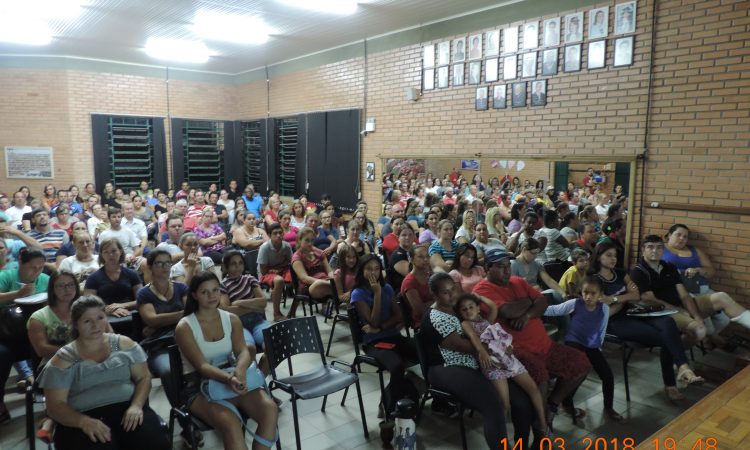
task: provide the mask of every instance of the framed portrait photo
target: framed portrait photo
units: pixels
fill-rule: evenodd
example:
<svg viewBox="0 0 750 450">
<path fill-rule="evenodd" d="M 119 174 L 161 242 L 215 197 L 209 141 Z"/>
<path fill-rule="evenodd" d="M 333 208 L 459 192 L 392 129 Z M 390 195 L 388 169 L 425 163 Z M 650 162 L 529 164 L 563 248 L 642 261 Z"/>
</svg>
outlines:
<svg viewBox="0 0 750 450">
<path fill-rule="evenodd" d="M 532 22 L 526 22 L 523 26 L 523 49 L 534 49 L 538 47 L 538 31 L 539 21 L 534 21 Z"/>
<path fill-rule="evenodd" d="M 485 82 L 493 82 L 498 80 L 498 58 L 490 58 L 485 61 Z"/>
<path fill-rule="evenodd" d="M 435 87 L 435 69 L 425 69 L 423 72 L 423 90 L 427 91 L 428 90 L 433 90 Z"/>
<path fill-rule="evenodd" d="M 499 47 L 500 39 L 499 30 L 488 31 L 485 35 L 485 56 L 497 56 L 499 53 Z"/>
<path fill-rule="evenodd" d="M 430 44 L 423 47 L 423 68 L 435 67 L 435 44 Z"/>
<path fill-rule="evenodd" d="M 558 46 L 560 43 L 560 17 L 544 20 L 544 34 L 543 39 L 544 43 L 544 47 L 549 47 Z"/>
<path fill-rule="evenodd" d="M 446 65 L 450 63 L 450 41 L 445 41 L 437 44 L 438 56 L 437 65 L 439 66 Z"/>
<path fill-rule="evenodd" d="M 493 105 L 493 109 L 506 109 L 506 85 L 494 85 L 493 88 L 493 99 L 492 103 Z"/>
<path fill-rule="evenodd" d="M 522 78 L 536 77 L 537 67 L 537 52 L 530 52 L 522 55 Z"/>
<path fill-rule="evenodd" d="M 615 20 L 614 33 L 615 35 L 631 33 L 635 32 L 636 10 L 636 1 L 629 1 L 631 2 L 622 3 L 615 5 Z"/>
<path fill-rule="evenodd" d="M 481 80 L 481 61 L 473 61 L 469 63 L 469 69 L 468 84 L 473 85 L 479 84 Z"/>
<path fill-rule="evenodd" d="M 547 102 L 546 99 L 546 80 L 540 80 L 531 82 L 531 106 L 545 106 Z"/>
<path fill-rule="evenodd" d="M 465 38 L 460 38 L 452 40 L 453 56 L 453 62 L 462 62 L 466 60 L 465 55 L 466 43 Z"/>
<path fill-rule="evenodd" d="M 488 110 L 488 86 L 483 86 L 485 87 L 480 87 L 476 89 L 475 100 L 475 110 Z"/>
<path fill-rule="evenodd" d="M 609 6 L 588 10 L 588 18 L 589 22 L 588 33 L 588 38 L 593 40 L 606 37 L 608 34 Z"/>
<path fill-rule="evenodd" d="M 558 70 L 558 51 L 557 47 L 552 49 L 547 49 L 542 52 L 542 66 L 541 75 L 544 76 L 556 75 Z"/>
<path fill-rule="evenodd" d="M 527 83 L 525 82 L 512 83 L 512 107 L 526 107 L 526 95 Z"/>
<path fill-rule="evenodd" d="M 518 52 L 518 43 L 519 37 L 518 26 L 511 26 L 511 27 L 503 29 L 503 54 L 514 53 Z"/>
<path fill-rule="evenodd" d="M 564 40 L 565 44 L 579 42 L 583 40 L 583 11 L 578 13 L 571 14 L 564 16 L 564 23 L 565 27 L 564 34 Z"/>
<path fill-rule="evenodd" d="M 512 55 L 504 58 L 503 61 L 503 80 L 512 80 L 517 78 L 517 55 Z"/>
<path fill-rule="evenodd" d="M 462 86 L 465 84 L 464 75 L 464 63 L 458 63 L 453 65 L 453 86 Z"/>
<path fill-rule="evenodd" d="M 375 163 L 373 162 L 366 162 L 366 180 L 369 181 L 374 181 L 375 179 Z"/>
<path fill-rule="evenodd" d="M 565 47 L 564 56 L 563 72 L 575 72 L 581 70 L 581 63 L 580 59 L 581 55 L 581 44 L 576 44 L 574 45 L 570 45 Z"/>
<path fill-rule="evenodd" d="M 587 54 L 588 54 L 587 65 L 587 69 L 597 69 L 605 67 L 606 55 L 606 40 L 599 40 L 601 41 L 589 42 Z"/>
<path fill-rule="evenodd" d="M 442 66 L 437 68 L 437 87 L 442 89 L 449 87 L 449 66 Z"/>
<path fill-rule="evenodd" d="M 627 37 L 619 38 L 615 40 L 614 49 L 614 61 L 613 66 L 616 67 L 628 66 L 633 64 L 633 56 L 634 36 L 629 36 Z"/>
<path fill-rule="evenodd" d="M 469 59 L 472 60 L 481 59 L 482 55 L 482 34 L 478 34 L 469 36 Z"/>
</svg>

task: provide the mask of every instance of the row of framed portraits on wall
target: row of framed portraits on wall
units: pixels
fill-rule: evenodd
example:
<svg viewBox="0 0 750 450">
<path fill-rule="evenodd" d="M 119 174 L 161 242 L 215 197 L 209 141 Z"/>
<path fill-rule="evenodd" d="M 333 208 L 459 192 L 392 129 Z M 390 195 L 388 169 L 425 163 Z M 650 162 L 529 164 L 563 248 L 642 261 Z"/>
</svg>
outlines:
<svg viewBox="0 0 750 450">
<path fill-rule="evenodd" d="M 489 83 L 501 80 L 506 81 L 522 78 L 533 78 L 540 74 L 542 76 L 552 76 L 557 74 L 559 67 L 558 48 L 539 51 L 535 51 L 521 54 L 475 61 L 467 63 L 456 63 L 451 66 L 447 65 L 435 68 L 428 68 L 423 70 L 423 90 L 429 90 L 446 88 L 450 86 L 477 85 L 483 81 Z M 634 36 L 628 36 L 614 40 L 614 48 L 613 67 L 622 67 L 631 65 L 633 60 Z M 594 70 L 606 67 L 606 60 L 607 40 L 588 42 L 586 66 L 587 70 Z M 574 44 L 562 47 L 563 51 L 562 71 L 566 73 L 580 71 L 582 67 L 582 44 Z M 541 53 L 541 67 L 539 71 L 538 57 Z M 468 64 L 468 76 L 465 77 L 466 67 Z M 448 76 L 452 71 L 452 77 Z"/>
<path fill-rule="evenodd" d="M 508 88 L 510 85 L 511 103 L 512 108 L 526 107 L 528 98 L 527 91 L 530 84 L 530 105 L 533 107 L 545 106 L 547 102 L 547 80 L 538 80 L 530 82 L 520 82 L 490 86 L 484 86 L 476 88 L 475 101 L 475 110 L 480 111 L 489 109 L 491 101 L 492 109 L 507 109 L 507 100 Z"/>
<path fill-rule="evenodd" d="M 434 44 L 423 46 L 422 67 L 429 68 L 467 61 L 478 60 L 489 57 L 517 53 L 519 49 L 530 50 L 542 47 L 558 47 L 561 43 L 561 30 L 563 44 L 581 43 L 584 39 L 584 12 L 578 12 L 562 16 L 544 20 L 542 30 L 539 29 L 539 20 L 523 23 L 519 32 L 519 25 L 472 35 Z M 635 33 L 636 21 L 636 0 L 614 5 L 614 36 Z M 588 18 L 588 40 L 594 40 L 609 37 L 609 6 L 589 10 L 586 14 Z M 540 43 L 540 30 L 542 39 Z"/>
</svg>

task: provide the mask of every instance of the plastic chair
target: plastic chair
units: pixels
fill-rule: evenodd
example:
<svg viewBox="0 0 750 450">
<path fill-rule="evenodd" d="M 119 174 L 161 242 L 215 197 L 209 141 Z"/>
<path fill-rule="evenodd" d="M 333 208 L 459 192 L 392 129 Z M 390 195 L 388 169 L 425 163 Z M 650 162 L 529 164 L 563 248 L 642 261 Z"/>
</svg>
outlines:
<svg viewBox="0 0 750 450">
<path fill-rule="evenodd" d="M 354 360 L 352 364 L 356 365 L 358 372 L 362 373 L 361 364 L 364 363 L 375 368 L 377 374 L 378 372 L 381 394 L 381 398 L 384 398 L 385 386 L 383 373 L 387 370 L 384 366 L 378 362 L 375 358 L 365 354 L 362 342 L 362 331 L 360 327 L 358 314 L 355 305 L 350 305 L 348 309 L 348 319 L 354 348 L 355 356 Z M 348 390 L 348 386 L 344 393 L 341 404 L 343 406 L 347 396 Z"/>
<path fill-rule="evenodd" d="M 319 304 L 328 300 L 327 298 L 319 299 L 314 299 L 309 295 L 298 293 L 299 279 L 293 268 L 290 269 L 292 280 L 290 288 L 293 299 L 293 304 L 297 302 L 301 303 L 303 310 L 303 315 L 307 316 L 307 307 L 309 306 L 311 316 L 319 310 Z"/>
<path fill-rule="evenodd" d="M 306 400 L 323 396 L 321 412 L 325 412 L 327 396 L 355 384 L 356 388 L 364 433 L 365 437 L 369 439 L 360 385 L 355 364 L 350 365 L 340 361 L 333 361 L 329 364 L 325 358 L 322 340 L 315 317 L 303 317 L 278 322 L 263 331 L 267 357 L 273 378 L 270 384 L 270 390 L 280 389 L 288 393 L 291 397 L 297 449 L 301 449 L 297 404 L 297 400 Z M 321 361 L 320 367 L 293 376 L 292 356 L 305 353 L 318 353 Z M 280 378 L 276 369 L 284 360 L 288 361 L 290 376 Z"/>
<path fill-rule="evenodd" d="M 399 293 L 396 297 L 396 301 L 401 309 L 403 319 L 404 329 L 406 333 L 407 337 L 411 337 L 410 332 L 410 328 L 413 329 L 412 322 L 412 309 L 407 298 L 403 294 Z M 418 330 L 414 329 L 415 336 Z"/>
<path fill-rule="evenodd" d="M 326 308 L 327 313 L 324 322 L 326 322 L 330 316 L 333 320 L 326 352 L 326 356 L 330 356 L 330 350 L 335 328 L 338 322 L 342 321 L 346 322 L 350 322 L 350 316 L 346 313 L 340 313 L 340 304 L 339 295 L 337 291 L 335 280 L 331 279 L 330 281 L 332 293 L 331 297 Z"/>
<path fill-rule="evenodd" d="M 418 358 L 423 377 L 427 385 L 427 391 L 423 395 L 417 412 L 417 416 L 415 420 L 418 424 L 423 409 L 427 400 L 431 398 L 441 400 L 455 407 L 458 411 L 458 417 L 463 450 L 467 450 L 467 444 L 464 420 L 464 414 L 465 408 L 462 402 L 452 394 L 432 387 L 429 382 L 428 375 L 428 366 L 427 353 L 424 347 L 423 336 L 418 330 L 415 334 L 415 341 Z"/>
<path fill-rule="evenodd" d="M 252 275 L 256 278 L 258 278 L 257 260 L 259 252 L 256 248 L 255 250 L 243 251 L 243 256 L 245 271 Z"/>
</svg>

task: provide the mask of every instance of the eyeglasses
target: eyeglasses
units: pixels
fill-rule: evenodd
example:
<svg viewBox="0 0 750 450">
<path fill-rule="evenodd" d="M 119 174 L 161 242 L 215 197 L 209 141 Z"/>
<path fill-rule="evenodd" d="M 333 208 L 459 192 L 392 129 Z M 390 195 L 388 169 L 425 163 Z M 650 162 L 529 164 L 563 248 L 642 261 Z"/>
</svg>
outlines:
<svg viewBox="0 0 750 450">
<path fill-rule="evenodd" d="M 155 261 L 153 264 L 154 267 L 166 268 L 171 267 L 171 261 Z"/>
<path fill-rule="evenodd" d="M 76 285 L 75 283 L 67 283 L 61 284 L 63 283 L 57 283 L 56 285 L 55 283 L 55 287 L 61 289 L 73 289 L 77 286 Z"/>
<path fill-rule="evenodd" d="M 660 250 L 664 248 L 663 244 L 647 244 L 643 247 L 647 250 L 655 251 L 656 250 Z"/>
</svg>

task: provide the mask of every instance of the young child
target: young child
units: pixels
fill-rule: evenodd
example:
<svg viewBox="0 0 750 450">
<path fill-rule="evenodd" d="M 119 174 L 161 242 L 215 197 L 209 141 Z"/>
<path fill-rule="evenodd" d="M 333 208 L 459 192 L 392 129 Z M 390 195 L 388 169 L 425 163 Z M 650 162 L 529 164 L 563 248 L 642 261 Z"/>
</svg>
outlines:
<svg viewBox="0 0 750 450">
<path fill-rule="evenodd" d="M 584 352 L 587 356 L 597 374 L 602 381 L 602 386 L 604 402 L 604 414 L 611 419 L 620 423 L 624 422 L 625 418 L 613 409 L 614 379 L 612 371 L 601 350 L 604 339 L 609 317 L 619 311 L 622 307 L 622 303 L 605 303 L 612 302 L 604 297 L 602 281 L 597 277 L 589 275 L 583 278 L 581 286 L 582 298 L 572 299 L 558 305 L 549 305 L 543 315 L 548 316 L 572 315 L 571 323 L 565 338 L 565 343 Z M 564 400 L 566 404 L 572 403 L 572 398 Z"/>
<path fill-rule="evenodd" d="M 488 299 L 471 294 L 464 294 L 459 297 L 456 307 L 457 314 L 462 320 L 462 329 L 478 353 L 480 365 L 485 376 L 493 383 L 499 394 L 506 411 L 510 411 L 510 403 L 507 379 L 511 378 L 528 394 L 537 413 L 538 426 L 542 427 L 546 426 L 545 410 L 542 396 L 536 384 L 523 365 L 513 354 L 512 336 L 508 333 L 498 324 L 494 323 L 497 317 L 498 309 L 496 304 Z M 486 319 L 480 315 L 480 305 L 483 301 L 491 311 Z"/>
<path fill-rule="evenodd" d="M 350 299 L 352 291 L 354 287 L 358 261 L 358 256 L 356 251 L 353 247 L 346 243 L 341 243 L 337 249 L 338 267 L 334 272 L 334 279 L 336 286 L 339 299 L 342 303 L 348 303 Z"/>
<path fill-rule="evenodd" d="M 559 282 L 560 287 L 566 292 L 569 297 L 577 298 L 581 298 L 581 283 L 585 276 L 589 263 L 589 255 L 584 249 L 576 249 L 571 252 L 571 260 L 574 264 L 564 272 Z"/>
</svg>

